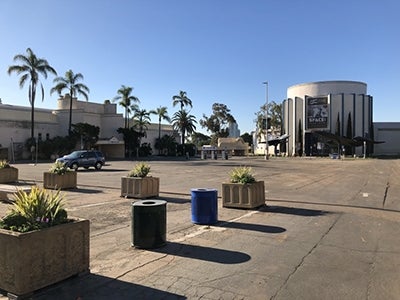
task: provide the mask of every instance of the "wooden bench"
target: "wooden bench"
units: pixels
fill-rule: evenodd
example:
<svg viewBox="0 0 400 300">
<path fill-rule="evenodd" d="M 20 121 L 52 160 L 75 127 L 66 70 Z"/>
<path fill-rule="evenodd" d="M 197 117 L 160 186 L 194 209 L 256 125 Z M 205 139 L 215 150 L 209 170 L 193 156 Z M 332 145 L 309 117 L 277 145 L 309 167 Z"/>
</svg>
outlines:
<svg viewBox="0 0 400 300">
<path fill-rule="evenodd" d="M 36 185 L 34 184 L 28 185 L 24 183 L 23 184 L 19 183 L 16 183 L 12 184 L 0 184 L 0 201 L 11 202 L 13 202 L 13 197 L 9 197 L 11 196 L 19 191 L 29 192 L 31 189 L 32 185 Z"/>
</svg>

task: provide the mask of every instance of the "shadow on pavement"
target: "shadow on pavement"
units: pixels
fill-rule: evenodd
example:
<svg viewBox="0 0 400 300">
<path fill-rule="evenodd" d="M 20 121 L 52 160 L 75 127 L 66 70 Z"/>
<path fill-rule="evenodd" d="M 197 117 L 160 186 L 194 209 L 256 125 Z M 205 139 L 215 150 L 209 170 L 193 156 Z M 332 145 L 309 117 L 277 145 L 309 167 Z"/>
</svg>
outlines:
<svg viewBox="0 0 400 300">
<path fill-rule="evenodd" d="M 264 225 L 247 223 L 231 222 L 219 222 L 213 226 L 219 227 L 230 228 L 246 230 L 255 231 L 266 233 L 273 233 L 273 234 L 285 232 L 286 230 L 285 228 L 276 226 Z"/>
<path fill-rule="evenodd" d="M 89 274 L 82 276 L 76 276 L 39 291 L 30 299 L 37 300 L 55 299 L 60 300 L 84 300 L 135 299 L 186 299 L 186 297 L 181 295 L 176 294 L 137 284 L 123 281 L 116 279 L 94 274 Z"/>
<path fill-rule="evenodd" d="M 167 201 L 167 203 L 172 203 L 181 204 L 190 203 L 191 201 L 191 199 L 187 199 L 187 196 L 186 198 L 180 197 L 160 197 L 157 199 Z"/>
<path fill-rule="evenodd" d="M 174 242 L 167 242 L 166 246 L 159 248 L 150 250 L 158 253 L 162 253 L 177 256 L 219 263 L 224 264 L 236 264 L 245 262 L 250 260 L 252 258 L 248 254 L 241 252 L 214 248 L 195 245 L 191 245 Z"/>
<path fill-rule="evenodd" d="M 87 194 L 94 194 L 103 193 L 103 191 L 97 189 L 81 188 L 77 188 L 73 189 L 67 189 L 64 191 L 73 192 Z"/>
<path fill-rule="evenodd" d="M 110 172 L 129 172 L 129 169 L 119 169 L 107 168 L 106 166 L 102 168 L 100 169 L 102 170 L 98 170 L 91 168 L 88 169 L 80 168 L 76 171 L 79 173 L 92 173 L 105 172 L 103 173 Z"/>
<path fill-rule="evenodd" d="M 305 216 L 309 217 L 327 215 L 325 214 L 330 214 L 330 212 L 321 210 L 308 209 L 291 207 L 277 206 L 266 206 L 261 208 L 259 211 L 264 212 L 295 215 L 301 216 Z"/>
</svg>

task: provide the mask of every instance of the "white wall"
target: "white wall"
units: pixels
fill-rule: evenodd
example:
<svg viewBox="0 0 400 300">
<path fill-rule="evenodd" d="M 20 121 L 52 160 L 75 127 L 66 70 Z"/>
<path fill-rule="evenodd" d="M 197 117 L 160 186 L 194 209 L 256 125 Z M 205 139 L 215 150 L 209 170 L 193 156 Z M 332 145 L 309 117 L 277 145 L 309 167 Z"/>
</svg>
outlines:
<svg viewBox="0 0 400 300">
<path fill-rule="evenodd" d="M 400 155 L 400 123 L 389 122 L 385 123 L 381 122 L 376 122 L 378 123 L 374 123 L 374 141 L 386 141 L 382 144 L 374 144 L 374 155 Z"/>
</svg>

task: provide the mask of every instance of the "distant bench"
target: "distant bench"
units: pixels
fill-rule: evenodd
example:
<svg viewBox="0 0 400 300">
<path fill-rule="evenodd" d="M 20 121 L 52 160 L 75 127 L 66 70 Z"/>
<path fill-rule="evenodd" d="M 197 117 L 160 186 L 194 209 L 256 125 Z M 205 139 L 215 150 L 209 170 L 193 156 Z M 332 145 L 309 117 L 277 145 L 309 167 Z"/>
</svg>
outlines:
<svg viewBox="0 0 400 300">
<path fill-rule="evenodd" d="M 28 185 L 29 184 L 13 183 L 15 184 L 0 184 L 0 201 L 13 202 L 13 199 L 9 197 L 19 191 L 30 192 L 32 185 L 36 184 L 32 184 Z"/>
</svg>

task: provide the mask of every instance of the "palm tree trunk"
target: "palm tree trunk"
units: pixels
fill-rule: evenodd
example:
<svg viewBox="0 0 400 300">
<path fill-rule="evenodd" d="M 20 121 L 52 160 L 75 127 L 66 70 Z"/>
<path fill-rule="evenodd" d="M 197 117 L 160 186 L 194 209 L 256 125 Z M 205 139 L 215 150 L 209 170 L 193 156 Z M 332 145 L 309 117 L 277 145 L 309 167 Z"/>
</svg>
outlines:
<svg viewBox="0 0 400 300">
<path fill-rule="evenodd" d="M 31 88 L 32 88 L 30 93 L 31 97 L 31 130 L 31 140 L 33 143 L 34 135 L 34 113 L 35 91 L 35 87 L 33 83 L 31 86 Z"/>
<path fill-rule="evenodd" d="M 159 132 L 158 136 L 159 146 L 159 156 L 161 153 L 161 118 L 159 118 Z"/>
<path fill-rule="evenodd" d="M 70 95 L 70 101 L 69 116 L 69 121 L 68 134 L 71 135 L 71 131 L 72 117 L 72 101 L 73 97 L 71 92 Z"/>
<path fill-rule="evenodd" d="M 128 130 L 128 117 L 129 119 L 128 113 L 128 109 L 126 106 L 125 111 L 125 126 L 124 124 L 126 130 L 127 128 Z"/>
<path fill-rule="evenodd" d="M 183 128 L 182 132 L 181 143 L 183 146 L 185 139 L 185 131 Z"/>
</svg>

